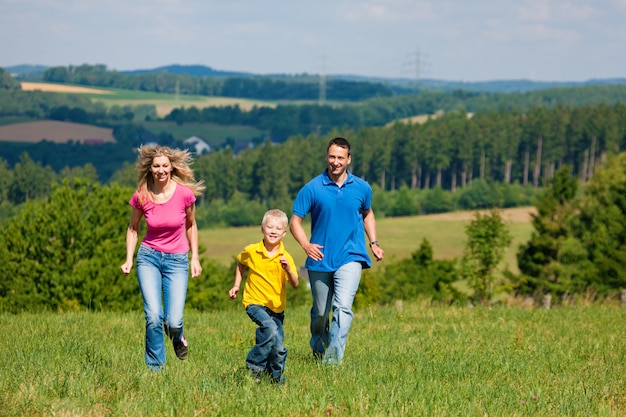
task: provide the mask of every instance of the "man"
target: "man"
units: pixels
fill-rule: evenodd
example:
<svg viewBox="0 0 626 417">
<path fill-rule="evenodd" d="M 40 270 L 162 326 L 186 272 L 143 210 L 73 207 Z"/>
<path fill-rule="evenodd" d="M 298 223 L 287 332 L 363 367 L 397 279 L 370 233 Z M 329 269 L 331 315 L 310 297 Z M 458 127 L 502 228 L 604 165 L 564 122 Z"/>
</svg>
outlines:
<svg viewBox="0 0 626 417">
<path fill-rule="evenodd" d="M 328 364 L 342 364 L 348 334 L 353 317 L 352 306 L 359 285 L 362 269 L 372 267 L 365 243 L 365 233 L 369 239 L 371 249 L 378 262 L 384 258 L 384 252 L 377 241 L 375 218 L 371 208 L 372 190 L 367 182 L 351 174 L 347 168 L 351 162 L 350 145 L 346 139 L 337 137 L 328 143 L 326 158 L 328 166 L 324 172 L 307 183 L 299 192 L 294 202 L 290 228 L 295 239 L 305 251 L 308 257 L 305 265 L 308 271 L 313 300 L 310 325 L 311 335 L 310 345 L 314 356 Z M 309 240 L 301 222 L 311 212 L 311 239 Z M 329 313 L 332 306 L 332 322 L 329 324 Z"/>
</svg>

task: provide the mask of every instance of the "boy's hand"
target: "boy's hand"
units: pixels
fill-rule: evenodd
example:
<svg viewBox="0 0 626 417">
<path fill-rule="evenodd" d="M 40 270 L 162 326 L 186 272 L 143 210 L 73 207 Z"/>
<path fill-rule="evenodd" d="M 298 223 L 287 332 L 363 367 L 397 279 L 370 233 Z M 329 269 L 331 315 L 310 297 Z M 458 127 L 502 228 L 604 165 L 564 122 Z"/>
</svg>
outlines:
<svg viewBox="0 0 626 417">
<path fill-rule="evenodd" d="M 235 299 L 236 298 L 240 288 L 236 286 L 235 286 L 229 291 L 229 295 L 231 299 Z"/>
<path fill-rule="evenodd" d="M 291 273 L 290 266 L 288 261 L 286 257 L 281 257 L 280 260 L 281 265 L 283 269 L 285 269 L 286 272 Z"/>
</svg>

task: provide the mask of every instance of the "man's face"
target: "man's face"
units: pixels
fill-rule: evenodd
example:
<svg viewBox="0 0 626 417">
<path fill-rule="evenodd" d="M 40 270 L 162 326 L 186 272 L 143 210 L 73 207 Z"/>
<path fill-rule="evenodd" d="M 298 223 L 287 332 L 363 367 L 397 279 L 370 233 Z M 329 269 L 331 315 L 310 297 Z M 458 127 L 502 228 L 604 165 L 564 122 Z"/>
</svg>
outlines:
<svg viewBox="0 0 626 417">
<path fill-rule="evenodd" d="M 338 177 L 342 175 L 346 170 L 348 166 L 351 162 L 351 157 L 349 154 L 348 149 L 335 145 L 331 145 L 328 150 L 326 157 L 328 165 L 328 173 L 333 177 Z"/>
</svg>

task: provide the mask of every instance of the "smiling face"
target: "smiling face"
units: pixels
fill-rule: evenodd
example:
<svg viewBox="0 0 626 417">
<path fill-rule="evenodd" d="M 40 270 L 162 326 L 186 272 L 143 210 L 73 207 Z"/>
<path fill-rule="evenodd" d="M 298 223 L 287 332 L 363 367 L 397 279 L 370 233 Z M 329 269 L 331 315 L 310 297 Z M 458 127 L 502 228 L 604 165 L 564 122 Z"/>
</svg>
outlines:
<svg viewBox="0 0 626 417">
<path fill-rule="evenodd" d="M 285 223 L 278 219 L 269 217 L 264 223 L 261 228 L 264 237 L 264 241 L 268 244 L 272 246 L 278 244 L 280 241 L 286 234 L 287 229 Z"/>
<path fill-rule="evenodd" d="M 328 175 L 332 180 L 336 181 L 342 178 L 346 172 L 347 167 L 351 162 L 351 157 L 347 148 L 332 144 L 328 149 L 326 157 L 328 165 Z"/>
<path fill-rule="evenodd" d="M 150 169 L 154 179 L 154 182 L 163 185 L 167 184 L 171 176 L 173 168 L 170 161 L 168 157 L 161 155 L 162 156 L 157 156 L 153 159 L 152 164 Z"/>
</svg>

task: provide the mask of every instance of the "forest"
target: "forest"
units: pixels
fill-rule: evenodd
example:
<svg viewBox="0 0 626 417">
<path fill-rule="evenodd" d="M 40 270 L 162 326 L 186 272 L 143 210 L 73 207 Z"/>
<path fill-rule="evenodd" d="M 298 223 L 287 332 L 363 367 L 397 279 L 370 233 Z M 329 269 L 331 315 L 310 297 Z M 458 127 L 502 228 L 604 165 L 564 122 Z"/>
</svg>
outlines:
<svg viewBox="0 0 626 417">
<path fill-rule="evenodd" d="M 538 210 L 532 238 L 518 253 L 519 275 L 509 275 L 500 285 L 506 292 L 527 296 L 555 295 L 561 299 L 590 291 L 599 296 L 613 296 L 626 285 L 624 265 L 625 185 L 626 106 L 619 87 L 589 87 L 511 96 L 524 102 L 506 102 L 506 94 L 493 97 L 458 92 L 442 96 L 432 109 L 447 108 L 420 123 L 400 119 L 417 115 L 429 94 L 375 99 L 348 105 L 358 109 L 361 118 L 352 123 L 329 122 L 327 129 L 310 130 L 318 115 L 312 112 L 306 120 L 295 117 L 316 106 L 282 105 L 267 113 L 254 110 L 265 123 L 278 113 L 293 126 L 308 126 L 278 142 L 270 134 L 238 155 L 229 146 L 195 158 L 194 171 L 208 186 L 198 202 L 197 216 L 200 227 L 255 225 L 265 209 L 278 206 L 290 214 L 291 202 L 302 185 L 324 169 L 325 146 L 331 137 L 344 136 L 353 143 L 351 171 L 373 184 L 377 215 L 391 217 L 465 209 L 494 208 L 534 204 Z M 6 82 L 9 86 L 0 92 L 0 116 L 41 119 L 56 115 L 114 128 L 115 148 L 84 147 L 78 144 L 57 145 L 43 142 L 23 148 L 3 145 L 0 166 L 0 216 L 3 226 L 0 236 L 0 264 L 7 279 L 0 286 L 0 309 L 13 312 L 27 309 L 126 309 L 133 305 L 134 284 L 126 281 L 105 290 L 124 245 L 118 245 L 125 226 L 124 200 L 136 182 L 133 148 L 141 145 L 143 128 L 139 122 L 78 96 L 23 92 Z M 459 303 L 471 296 L 452 285 L 466 275 L 462 263 L 435 260 L 425 241 L 412 258 L 388 265 L 375 276 L 365 276 L 360 297 L 363 303 L 388 303 L 401 296 L 426 296 L 438 303 Z M 214 283 L 203 284 L 202 296 L 190 304 L 209 309 L 215 296 Z M 212 263 L 205 266 L 214 276 L 230 276 L 230 271 Z M 185 123 L 192 109 L 177 109 L 169 115 Z M 405 289 L 391 293 L 378 285 L 380 278 L 390 283 L 389 289 Z M 176 145 L 168 135 L 158 136 L 161 144 Z M 57 165 L 42 164 L 40 158 L 51 157 Z M 467 110 L 474 99 L 483 104 Z"/>
</svg>

